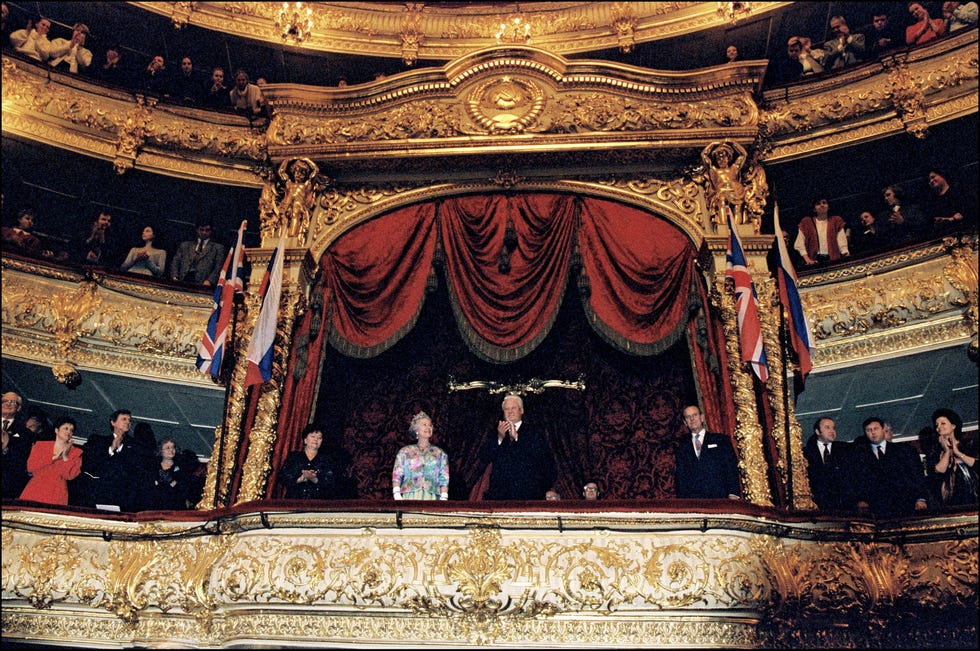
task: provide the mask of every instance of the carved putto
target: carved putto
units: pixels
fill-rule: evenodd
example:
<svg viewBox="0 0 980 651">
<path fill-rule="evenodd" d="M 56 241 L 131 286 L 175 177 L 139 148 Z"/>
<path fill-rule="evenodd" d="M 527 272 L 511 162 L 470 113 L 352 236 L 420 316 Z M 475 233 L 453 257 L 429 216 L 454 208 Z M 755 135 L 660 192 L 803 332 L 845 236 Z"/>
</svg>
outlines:
<svg viewBox="0 0 980 651">
<path fill-rule="evenodd" d="M 328 179 L 319 174 L 319 168 L 310 158 L 300 158 L 283 161 L 278 167 L 276 177 L 265 184 L 260 199 L 261 230 L 263 239 L 279 237 L 283 236 L 302 239 L 306 237 L 315 205 L 317 192 L 328 183 Z"/>
<path fill-rule="evenodd" d="M 755 159 L 750 160 L 747 151 L 740 144 L 730 141 L 712 142 L 702 152 L 703 174 L 698 180 L 704 184 L 712 230 L 717 230 L 717 226 L 726 223 L 726 216 L 730 210 L 734 223 L 738 225 L 752 223 L 757 234 L 760 230 L 761 216 L 769 193 L 764 171 Z"/>
</svg>

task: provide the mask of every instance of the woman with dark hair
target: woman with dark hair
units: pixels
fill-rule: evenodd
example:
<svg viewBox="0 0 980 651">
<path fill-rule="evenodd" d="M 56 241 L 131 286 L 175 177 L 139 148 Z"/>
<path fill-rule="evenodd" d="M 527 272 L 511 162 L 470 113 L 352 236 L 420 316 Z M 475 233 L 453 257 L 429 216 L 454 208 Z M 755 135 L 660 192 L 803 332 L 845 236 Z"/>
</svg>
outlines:
<svg viewBox="0 0 980 651">
<path fill-rule="evenodd" d="M 38 441 L 34 444 L 27 462 L 27 471 L 32 474 L 19 499 L 68 506 L 68 482 L 81 474 L 82 449 L 73 445 L 72 439 L 76 426 L 75 419 L 63 415 L 54 421 L 55 440 Z"/>
<path fill-rule="evenodd" d="M 132 247 L 121 266 L 122 270 L 132 273 L 151 276 L 158 278 L 162 277 L 166 266 L 167 252 L 157 246 L 159 238 L 155 228 L 147 224 L 141 232 L 142 247 Z"/>
<path fill-rule="evenodd" d="M 344 476 L 347 469 L 341 454 L 335 454 L 321 449 L 323 438 L 322 430 L 319 426 L 309 425 L 303 430 L 303 450 L 289 452 L 278 477 L 278 481 L 285 489 L 285 498 L 290 499 L 335 499 L 347 497 Z"/>
<path fill-rule="evenodd" d="M 976 445 L 967 445 L 962 439 L 962 419 L 955 411 L 945 408 L 935 410 L 932 416 L 939 443 L 926 453 L 926 467 L 935 485 L 941 506 L 971 505 L 976 506 L 978 502 L 978 476 L 976 467 L 977 455 Z"/>
</svg>

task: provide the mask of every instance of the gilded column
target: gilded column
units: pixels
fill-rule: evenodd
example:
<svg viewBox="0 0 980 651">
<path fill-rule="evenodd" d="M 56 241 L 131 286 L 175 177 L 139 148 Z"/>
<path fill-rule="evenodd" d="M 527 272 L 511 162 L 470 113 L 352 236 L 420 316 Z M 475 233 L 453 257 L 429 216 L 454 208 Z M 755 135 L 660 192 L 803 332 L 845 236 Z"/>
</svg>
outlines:
<svg viewBox="0 0 980 651">
<path fill-rule="evenodd" d="M 786 491 L 788 502 L 792 509 L 814 509 L 802 447 L 802 430 L 796 419 L 792 401 L 787 399 L 788 386 L 785 381 L 786 348 L 782 344 L 779 330 L 780 326 L 777 309 L 782 309 L 781 305 L 773 299 L 775 295 L 775 282 L 770 278 L 755 280 L 759 303 L 760 319 L 769 370 L 767 385 L 769 404 L 773 414 L 773 435 L 779 456 L 776 466 L 779 479 Z M 787 423 L 790 432 L 787 439 Z"/>
<path fill-rule="evenodd" d="M 248 449 L 242 472 L 242 481 L 237 495 L 236 504 L 262 499 L 265 494 L 267 480 L 272 470 L 271 466 L 273 445 L 276 439 L 278 418 L 281 403 L 285 364 L 285 360 L 292 343 L 292 333 L 296 317 L 301 314 L 306 305 L 302 292 L 289 292 L 282 297 L 277 323 L 273 373 L 272 380 L 257 387 L 261 392 L 258 403 L 256 418 L 248 434 Z"/>
<path fill-rule="evenodd" d="M 773 506 L 767 473 L 768 465 L 763 454 L 762 431 L 756 412 L 756 399 L 752 376 L 742 366 L 734 294 L 726 285 L 724 272 L 718 272 L 716 276 L 712 300 L 722 315 L 728 361 L 728 368 L 733 387 L 736 416 L 735 436 L 739 447 L 739 470 L 742 478 L 744 497 L 751 503 L 766 506 Z"/>
</svg>

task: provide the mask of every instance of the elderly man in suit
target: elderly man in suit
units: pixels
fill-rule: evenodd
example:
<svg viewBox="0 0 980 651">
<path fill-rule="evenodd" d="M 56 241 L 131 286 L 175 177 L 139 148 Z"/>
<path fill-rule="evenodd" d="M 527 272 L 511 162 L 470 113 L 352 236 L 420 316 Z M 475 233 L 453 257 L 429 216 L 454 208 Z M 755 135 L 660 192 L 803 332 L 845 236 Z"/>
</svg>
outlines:
<svg viewBox="0 0 980 651">
<path fill-rule="evenodd" d="M 833 419 L 826 417 L 819 417 L 813 427 L 813 434 L 806 443 L 803 452 L 808 464 L 808 477 L 813 500 L 821 510 L 840 510 L 846 508 L 846 489 L 848 485 L 847 468 L 846 464 L 850 447 L 849 443 L 837 440 L 836 424 Z"/>
<path fill-rule="evenodd" d="M 711 499 L 740 499 L 737 459 L 729 437 L 725 435 L 706 432 L 703 414 L 698 405 L 691 405 L 684 408 L 682 414 L 685 426 L 689 431 L 689 436 L 685 436 L 675 451 L 676 471 L 676 495 L 680 498 Z"/>
<path fill-rule="evenodd" d="M 212 239 L 213 231 L 213 225 L 208 221 L 200 221 L 196 229 L 197 239 L 182 242 L 177 249 L 171 267 L 171 279 L 206 286 L 213 286 L 217 283 L 225 257 L 226 250 L 224 246 Z"/>
<path fill-rule="evenodd" d="M 543 428 L 523 420 L 524 408 L 522 397 L 515 395 L 507 395 L 502 402 L 503 420 L 499 421 L 496 429 L 492 431 L 482 447 L 480 456 L 483 461 L 492 464 L 486 500 L 543 500 L 547 491 L 554 483 L 557 473 L 556 465 Z"/>
</svg>

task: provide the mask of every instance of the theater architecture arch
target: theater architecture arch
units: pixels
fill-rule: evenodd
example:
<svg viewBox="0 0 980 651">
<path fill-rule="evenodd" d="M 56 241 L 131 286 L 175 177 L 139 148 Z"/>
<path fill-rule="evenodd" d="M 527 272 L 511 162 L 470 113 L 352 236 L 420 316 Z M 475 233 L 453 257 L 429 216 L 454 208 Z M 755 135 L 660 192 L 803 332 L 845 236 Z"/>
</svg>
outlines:
<svg viewBox="0 0 980 651">
<path fill-rule="evenodd" d="M 265 87 L 273 118 L 263 127 L 126 95 L 3 58 L 4 134 L 51 143 L 114 162 L 121 174 L 131 169 L 263 188 L 259 208 L 263 246 L 251 251 L 254 289 L 280 235 L 288 238 L 274 378 L 260 387 L 253 411 L 245 399 L 243 354 L 230 383 L 227 417 L 215 432 L 227 453 L 210 455 L 207 489 L 199 511 L 165 517 L 93 515 L 3 507 L 3 637 L 105 645 L 170 643 L 217 647 L 251 644 L 419 644 L 465 646 L 819 646 L 897 643 L 969 645 L 976 642 L 977 512 L 886 523 L 813 515 L 802 460 L 803 431 L 778 379 L 787 360 L 773 354 L 767 394 L 738 362 L 729 364 L 746 504 L 617 506 L 601 512 L 534 507 L 500 511 L 478 502 L 434 510 L 398 510 L 382 504 L 272 511 L 262 503 L 280 414 L 292 330 L 307 309 L 317 261 L 337 238 L 396 208 L 466 194 L 546 192 L 596 197 L 634 206 L 672 224 L 691 240 L 724 330 L 729 359 L 739 359 L 733 295 L 723 282 L 728 226 L 708 210 L 716 191 L 702 155 L 721 143 L 746 155 L 732 180 L 746 189 L 745 223 L 737 225 L 758 292 L 764 339 L 771 351 L 779 350 L 775 288 L 765 262 L 774 238 L 758 228 L 769 207 L 764 166 L 859 142 L 924 128 L 977 112 L 976 30 L 892 62 L 779 93 L 761 91 L 767 61 L 750 61 L 688 72 L 663 72 L 597 61 L 569 59 L 524 45 L 479 50 L 443 66 L 340 89 L 277 84 Z M 166 381 L 202 384 L 193 366 L 193 349 L 209 309 L 204 299 L 169 290 L 136 291 L 127 280 L 77 274 L 4 257 L 3 354 L 51 366 L 60 381 L 115 366 Z M 915 348 L 924 338 L 932 345 L 977 342 L 976 237 L 940 242 L 805 280 L 804 303 L 813 313 L 817 366 Z M 259 301 L 250 288 L 241 327 L 246 334 L 255 327 Z M 851 291 L 875 297 L 861 306 L 826 306 Z M 762 438 L 772 433 L 778 458 L 765 461 Z M 902 313 L 901 325 L 868 317 L 883 310 Z M 247 459 L 235 458 L 240 436 L 247 440 Z M 759 417 L 757 403 L 769 411 L 772 432 Z"/>
</svg>

